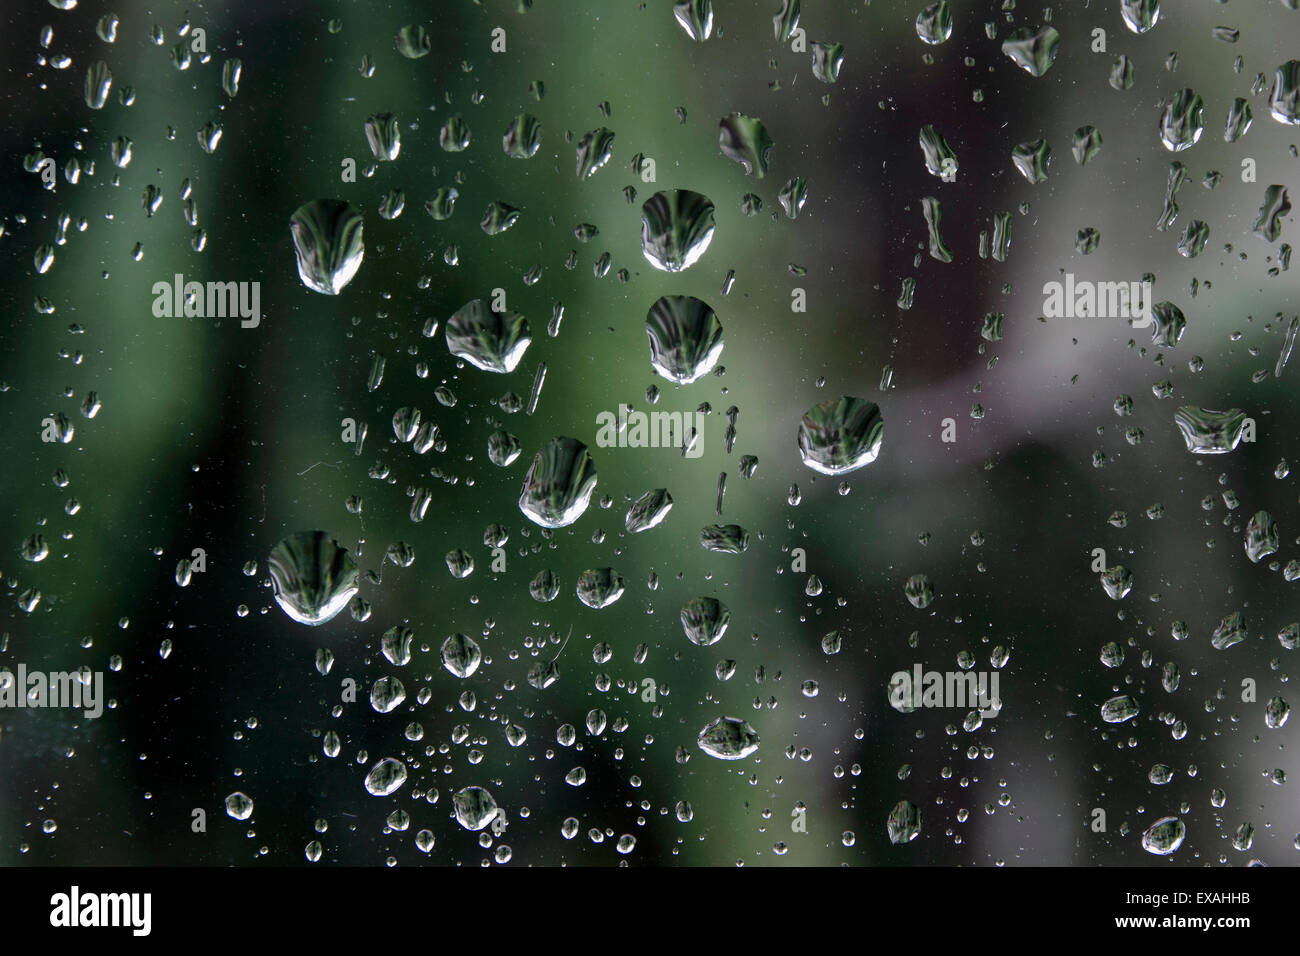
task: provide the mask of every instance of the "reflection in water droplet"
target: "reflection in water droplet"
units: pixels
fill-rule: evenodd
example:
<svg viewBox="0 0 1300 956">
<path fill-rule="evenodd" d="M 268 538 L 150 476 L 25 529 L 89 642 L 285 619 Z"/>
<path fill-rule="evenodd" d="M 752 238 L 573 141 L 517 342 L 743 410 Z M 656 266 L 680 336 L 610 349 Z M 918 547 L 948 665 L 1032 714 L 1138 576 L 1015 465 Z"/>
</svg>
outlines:
<svg viewBox="0 0 1300 956">
<path fill-rule="evenodd" d="M 1300 125 L 1300 60 L 1292 59 L 1278 67 L 1270 95 L 1270 113 L 1277 122 L 1289 125 Z"/>
<path fill-rule="evenodd" d="M 473 675 L 479 667 L 482 658 L 480 646 L 471 638 L 459 632 L 445 639 L 439 651 L 443 665 L 450 673 L 459 678 L 467 678 Z"/>
<path fill-rule="evenodd" d="M 692 384 L 712 370 L 721 354 L 723 346 L 723 330 L 712 308 L 694 296 L 663 296 L 650 307 L 645 324 L 650 346 L 652 366 L 659 375 L 678 384 Z"/>
<path fill-rule="evenodd" d="M 749 534 L 742 526 L 735 524 L 712 525 L 702 528 L 700 534 L 700 542 L 702 547 L 711 552 L 730 554 L 740 554 L 747 550 L 750 538 Z"/>
<path fill-rule="evenodd" d="M 724 760 L 738 760 L 748 756 L 758 749 L 760 738 L 752 726 L 742 719 L 730 717 L 721 717 L 714 720 L 703 728 L 698 735 L 697 742 L 701 750 L 713 757 Z"/>
<path fill-rule="evenodd" d="M 110 93 L 112 82 L 112 75 L 107 65 L 102 61 L 95 61 L 87 69 L 84 86 L 84 98 L 88 107 L 98 110 L 103 108 Z"/>
<path fill-rule="evenodd" d="M 290 535 L 272 549 L 267 563 L 273 582 L 275 599 L 288 616 L 297 622 L 315 626 L 327 622 L 343 610 L 358 590 L 358 568 L 352 556 L 324 531 L 307 531 Z"/>
<path fill-rule="evenodd" d="M 515 370 L 532 341 L 529 326 L 525 317 L 515 312 L 495 312 L 480 298 L 469 302 L 448 319 L 445 326 L 446 343 L 449 351 L 481 370 L 507 374 Z"/>
<path fill-rule="evenodd" d="M 1139 714 L 1139 707 L 1136 701 L 1129 695 L 1118 695 L 1109 699 L 1101 705 L 1100 712 L 1103 721 L 1114 724 L 1126 722 Z"/>
<path fill-rule="evenodd" d="M 640 533 L 654 528 L 665 519 L 673 504 L 673 500 L 667 489 L 660 488 L 649 491 L 640 496 L 628 509 L 625 519 L 625 528 L 630 533 Z"/>
<path fill-rule="evenodd" d="M 719 126 L 719 147 L 724 156 L 742 165 L 746 173 L 760 179 L 766 175 L 774 144 L 761 120 L 738 112 L 732 112 L 721 120 Z"/>
<path fill-rule="evenodd" d="M 690 38 L 698 42 L 703 42 L 711 36 L 713 28 L 713 12 L 711 0 L 682 0 L 673 5 L 673 13 L 677 22 Z"/>
<path fill-rule="evenodd" d="M 528 159 L 536 154 L 540 146 L 540 122 L 531 114 L 519 114 L 511 123 L 502 140 L 503 150 L 506 156 L 517 159 Z"/>
<path fill-rule="evenodd" d="M 1168 816 L 1159 819 L 1144 832 L 1141 839 L 1143 849 L 1152 854 L 1162 856 L 1171 855 L 1180 848 L 1185 838 L 1186 830 L 1184 823 L 1177 817 Z"/>
<path fill-rule="evenodd" d="M 1188 149 L 1199 141 L 1204 129 L 1203 114 L 1203 99 L 1190 88 L 1184 88 L 1174 95 L 1166 104 L 1160 123 L 1160 132 L 1161 140 L 1165 147 L 1172 152 L 1179 152 Z"/>
<path fill-rule="evenodd" d="M 948 0 L 940 0 L 923 9 L 918 15 L 915 22 L 916 31 L 921 40 L 930 45 L 938 45 L 949 39 L 954 28 Z"/>
<path fill-rule="evenodd" d="M 400 129 L 396 117 L 390 113 L 380 113 L 368 117 L 364 124 L 365 137 L 375 159 L 381 161 L 395 161 L 400 153 Z"/>
<path fill-rule="evenodd" d="M 607 128 L 600 127 L 585 134 L 580 142 L 576 152 L 576 166 L 577 176 L 580 181 L 588 180 L 611 159 L 615 134 Z"/>
<path fill-rule="evenodd" d="M 693 643 L 700 646 L 709 646 L 716 643 L 724 636 L 730 621 L 730 612 L 727 606 L 717 599 L 710 597 L 695 597 L 686 602 L 679 615 L 686 637 Z"/>
<path fill-rule="evenodd" d="M 879 454 L 883 433 L 883 419 L 877 404 L 856 397 L 845 396 L 812 406 L 803 416 L 798 431 L 798 447 L 803 464 L 823 474 L 836 475 L 849 472 L 873 462 Z"/>
<path fill-rule="evenodd" d="M 526 475 L 519 501 L 520 510 L 531 520 L 545 528 L 559 528 L 572 524 L 585 512 L 597 482 L 596 469 L 585 444 L 573 438 L 556 437 L 538 451 Z"/>
<path fill-rule="evenodd" d="M 362 264 L 364 252 L 362 215 L 344 201 L 325 199 L 307 202 L 293 213 L 290 224 L 300 278 L 309 289 L 325 294 L 338 295 L 354 277 Z"/>
<path fill-rule="evenodd" d="M 655 193 L 642 207 L 642 250 L 647 260 L 658 269 L 668 272 L 680 272 L 695 264 L 709 247 L 714 231 L 714 205 L 706 196 L 687 190 L 669 190 Z"/>
<path fill-rule="evenodd" d="M 1151 30 L 1157 23 L 1160 16 L 1160 6 L 1158 0 L 1121 0 L 1121 12 L 1126 26 L 1134 33 L 1139 35 Z"/>
<path fill-rule="evenodd" d="M 375 764 L 366 776 L 364 783 L 365 788 L 372 796 L 387 796 L 399 789 L 405 781 L 407 776 L 407 766 L 401 761 L 390 757 L 383 759 Z"/>
<path fill-rule="evenodd" d="M 625 581 L 616 570 L 608 567 L 583 571 L 577 580 L 576 595 L 583 604 L 592 609 L 602 609 L 618 601 L 625 591 Z"/>
<path fill-rule="evenodd" d="M 917 807 L 907 800 L 902 800 L 897 803 L 890 813 L 887 819 L 887 832 L 892 845 L 904 845 L 916 839 L 921 832 L 922 822 L 920 811 Z"/>
<path fill-rule="evenodd" d="M 240 821 L 248 820 L 253 813 L 254 803 L 246 794 L 237 791 L 230 794 L 225 798 L 224 803 L 227 814 L 233 819 Z"/>
<path fill-rule="evenodd" d="M 1238 409 L 1219 411 L 1192 406 L 1182 406 L 1176 412 L 1173 419 L 1181 432 L 1188 451 L 1197 454 L 1223 454 L 1235 450 L 1240 442 L 1247 417 L 1245 413 Z"/>
<path fill-rule="evenodd" d="M 486 789 L 476 786 L 469 786 L 453 794 L 453 808 L 456 820 L 464 829 L 475 832 L 483 830 L 489 826 L 501 811 L 492 795 Z"/>
<path fill-rule="evenodd" d="M 1020 28 L 1012 32 L 1004 41 L 1001 48 L 1003 53 L 1008 56 L 1022 69 L 1034 77 L 1040 77 L 1048 71 L 1055 61 L 1059 49 L 1060 35 L 1054 27 L 1045 26 L 1036 33 L 1028 28 Z"/>
</svg>

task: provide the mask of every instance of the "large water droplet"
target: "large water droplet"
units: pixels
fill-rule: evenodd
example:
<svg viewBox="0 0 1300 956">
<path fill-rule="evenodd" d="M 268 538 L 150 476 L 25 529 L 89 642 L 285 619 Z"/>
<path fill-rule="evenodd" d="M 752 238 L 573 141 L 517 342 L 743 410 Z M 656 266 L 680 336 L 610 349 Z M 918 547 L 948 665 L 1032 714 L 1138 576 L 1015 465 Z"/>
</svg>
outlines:
<svg viewBox="0 0 1300 956">
<path fill-rule="evenodd" d="M 481 298 L 469 302 L 448 319 L 445 326 L 445 335 L 448 351 L 481 370 L 500 373 L 511 373 L 518 365 L 532 340 L 527 319 L 518 313 L 493 311 Z"/>
<path fill-rule="evenodd" d="M 687 190 L 669 190 L 655 193 L 642 207 L 642 250 L 647 260 L 658 269 L 668 272 L 681 272 L 697 262 L 709 246 L 714 230 L 714 204 L 701 194 Z"/>
<path fill-rule="evenodd" d="M 1219 411 L 1193 406 L 1182 406 L 1175 412 L 1174 420 L 1183 436 L 1188 451 L 1197 454 L 1222 454 L 1234 451 L 1240 442 L 1247 415 L 1239 409 Z"/>
<path fill-rule="evenodd" d="M 477 832 L 488 827 L 501 811 L 492 795 L 482 787 L 471 786 L 463 789 L 454 794 L 452 799 L 454 812 L 457 822 L 466 830 Z"/>
<path fill-rule="evenodd" d="M 1143 849 L 1152 854 L 1162 856 L 1171 855 L 1180 848 L 1185 838 L 1186 830 L 1184 823 L 1177 817 L 1168 816 L 1159 819 L 1144 832 L 1141 839 Z"/>
<path fill-rule="evenodd" d="M 721 120 L 719 126 L 719 147 L 724 156 L 742 165 L 746 173 L 760 179 L 766 175 L 774 144 L 761 120 L 734 111 Z"/>
<path fill-rule="evenodd" d="M 887 832 L 892 845 L 904 845 L 916 839 L 920 835 L 922 824 L 920 810 L 908 800 L 902 800 L 892 809 L 887 819 Z"/>
<path fill-rule="evenodd" d="M 576 595 L 583 604 L 592 609 L 602 609 L 618 601 L 625 591 L 625 581 L 619 573 L 611 567 L 583 571 L 576 582 Z"/>
<path fill-rule="evenodd" d="M 669 380 L 679 384 L 692 384 L 712 370 L 721 354 L 723 346 L 723 330 L 712 308 L 694 296 L 663 296 L 651 306 L 646 319 L 646 330 L 649 340 L 652 365 L 657 373 Z"/>
<path fill-rule="evenodd" d="M 399 789 L 405 781 L 407 776 L 407 767 L 402 761 L 389 757 L 381 760 L 374 765 L 367 775 L 364 782 L 365 789 L 373 796 L 387 796 Z"/>
<path fill-rule="evenodd" d="M 1270 95 L 1269 107 L 1272 117 L 1280 123 L 1291 125 L 1300 125 L 1300 60 L 1290 60 L 1278 67 Z"/>
<path fill-rule="evenodd" d="M 327 622 L 343 610 L 358 590 L 358 568 L 352 556 L 324 531 L 306 531 L 290 535 L 272 549 L 267 563 L 273 582 L 275 600 L 290 618 L 300 623 L 316 626 Z"/>
<path fill-rule="evenodd" d="M 300 278 L 309 289 L 325 294 L 337 295 L 354 278 L 364 258 L 363 217 L 345 201 L 322 199 L 306 203 L 293 213 L 290 224 Z"/>
<path fill-rule="evenodd" d="M 883 420 L 878 405 L 856 397 L 844 396 L 812 406 L 803 416 L 798 431 L 798 448 L 804 464 L 822 474 L 837 475 L 852 471 L 873 462 L 879 454 L 883 432 Z"/>
<path fill-rule="evenodd" d="M 730 717 L 721 717 L 712 721 L 699 732 L 697 743 L 701 750 L 713 757 L 724 760 L 738 760 L 748 756 L 758 749 L 760 738 L 752 726 L 742 719 Z"/>
<path fill-rule="evenodd" d="M 625 529 L 631 533 L 640 533 L 655 527 L 665 519 L 673 504 L 673 500 L 667 489 L 660 488 L 649 491 L 640 496 L 629 508 L 625 517 Z"/>
<path fill-rule="evenodd" d="M 1184 88 L 1175 94 L 1166 104 L 1162 114 L 1159 128 L 1162 142 L 1167 149 L 1173 152 L 1179 152 L 1189 148 L 1199 141 L 1204 129 L 1202 98 L 1190 88 Z"/>
<path fill-rule="evenodd" d="M 481 650 L 476 641 L 464 634 L 456 633 L 446 639 L 441 646 L 440 654 L 443 665 L 450 673 L 459 678 L 468 678 L 475 673 L 481 662 Z"/>
<path fill-rule="evenodd" d="M 1001 48 L 1003 53 L 1010 57 L 1018 66 L 1034 77 L 1040 77 L 1048 71 L 1055 61 L 1059 47 L 1060 37 L 1059 33 L 1054 27 L 1045 26 L 1036 33 L 1028 28 L 1020 28 L 1012 32 L 1004 41 Z"/>
<path fill-rule="evenodd" d="M 573 438 L 556 437 L 538 451 L 526 475 L 519 501 L 520 510 L 531 520 L 545 528 L 559 528 L 572 524 L 585 512 L 597 482 L 596 469 L 585 444 Z"/>
<path fill-rule="evenodd" d="M 1126 26 L 1135 34 L 1142 34 L 1153 28 L 1158 22 L 1160 15 L 1160 6 L 1158 0 L 1121 0 L 1121 13 Z"/>
<path fill-rule="evenodd" d="M 728 627 L 730 619 L 730 612 L 727 606 L 715 598 L 702 596 L 689 599 L 680 611 L 680 618 L 686 637 L 693 643 L 700 646 L 711 646 L 723 637 Z"/>
</svg>

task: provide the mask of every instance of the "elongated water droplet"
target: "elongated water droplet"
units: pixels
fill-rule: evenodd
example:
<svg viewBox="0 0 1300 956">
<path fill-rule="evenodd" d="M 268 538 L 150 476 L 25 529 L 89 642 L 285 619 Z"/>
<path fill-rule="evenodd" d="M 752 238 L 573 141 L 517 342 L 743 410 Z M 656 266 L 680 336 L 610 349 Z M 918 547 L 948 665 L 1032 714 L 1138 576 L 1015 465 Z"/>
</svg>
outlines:
<svg viewBox="0 0 1300 956">
<path fill-rule="evenodd" d="M 719 126 L 719 147 L 723 155 L 743 166 L 747 175 L 760 179 L 766 175 L 774 144 L 761 120 L 738 112 L 733 112 L 721 120 Z"/>
<path fill-rule="evenodd" d="M 1271 115 L 1277 122 L 1289 125 L 1300 125 L 1300 60 L 1292 59 L 1278 67 L 1270 95 L 1269 107 Z"/>
<path fill-rule="evenodd" d="M 95 110 L 103 109 L 109 95 L 112 84 L 112 75 L 107 65 L 102 61 L 95 61 L 87 69 L 84 86 L 84 98 L 88 107 Z"/>
<path fill-rule="evenodd" d="M 1199 141 L 1204 129 L 1202 98 L 1188 87 L 1177 92 L 1166 104 L 1160 120 L 1160 136 L 1165 148 L 1172 152 L 1178 152 L 1188 149 Z"/>
<path fill-rule="evenodd" d="M 347 203 L 339 200 L 321 199 L 306 203 L 293 213 L 290 223 L 300 278 L 306 287 L 323 294 L 338 295 L 355 276 L 364 259 L 363 217 Z"/>
<path fill-rule="evenodd" d="M 375 159 L 379 161 L 393 161 L 399 156 L 401 144 L 400 129 L 396 117 L 390 113 L 380 113 L 368 117 L 364 124 L 364 131 L 367 142 Z"/>
<path fill-rule="evenodd" d="M 891 811 L 887 819 L 887 833 L 892 844 L 897 845 L 904 845 L 914 840 L 919 836 L 922 826 L 921 814 L 918 808 L 909 801 L 903 800 L 897 803 Z"/>
</svg>

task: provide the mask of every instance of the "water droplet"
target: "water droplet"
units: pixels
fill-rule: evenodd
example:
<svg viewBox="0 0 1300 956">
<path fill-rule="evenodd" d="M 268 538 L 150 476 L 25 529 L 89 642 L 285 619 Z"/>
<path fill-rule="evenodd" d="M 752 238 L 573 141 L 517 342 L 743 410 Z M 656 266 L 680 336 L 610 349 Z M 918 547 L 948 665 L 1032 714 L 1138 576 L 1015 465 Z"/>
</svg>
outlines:
<svg viewBox="0 0 1300 956">
<path fill-rule="evenodd" d="M 1100 712 L 1102 720 L 1106 722 L 1115 724 L 1125 722 L 1137 716 L 1139 709 L 1138 703 L 1130 695 L 1118 695 L 1109 699 L 1101 705 Z"/>
<path fill-rule="evenodd" d="M 601 609 L 607 607 L 620 599 L 625 589 L 625 581 L 615 569 L 605 568 L 586 570 L 579 575 L 576 586 L 576 595 L 583 604 L 592 609 Z"/>
<path fill-rule="evenodd" d="M 468 678 L 476 672 L 482 660 L 481 649 L 475 640 L 461 633 L 457 633 L 445 639 L 440 649 L 440 655 L 443 665 L 450 673 L 459 678 Z"/>
<path fill-rule="evenodd" d="M 654 528 L 664 520 L 673 505 L 673 500 L 666 488 L 648 491 L 642 495 L 629 507 L 625 519 L 625 528 L 630 533 L 640 533 Z"/>
<path fill-rule="evenodd" d="M 493 311 L 482 299 L 475 299 L 466 304 L 447 320 L 445 327 L 446 344 L 450 352 L 481 370 L 507 374 L 515 370 L 532 341 L 529 326 L 525 317 L 517 313 Z"/>
<path fill-rule="evenodd" d="M 649 341 L 652 367 L 663 377 L 678 384 L 690 384 L 700 379 L 714 368 L 723 348 L 723 330 L 712 308 L 704 302 L 692 296 L 663 296 L 652 305 L 647 315 L 645 326 Z"/>
<path fill-rule="evenodd" d="M 253 813 L 254 805 L 253 800 L 239 790 L 226 796 L 224 803 L 227 814 L 233 819 L 240 821 L 248 820 Z"/>
<path fill-rule="evenodd" d="M 1247 416 L 1240 410 L 1217 411 L 1193 406 L 1182 406 L 1175 412 L 1174 421 L 1182 434 L 1188 451 L 1197 454 L 1223 454 L 1235 450 L 1240 442 Z"/>
<path fill-rule="evenodd" d="M 727 717 L 721 717 L 712 721 L 701 730 L 697 739 L 698 747 L 709 755 L 722 760 L 738 760 L 748 756 L 758 749 L 760 738 L 752 726 L 742 719 Z"/>
<path fill-rule="evenodd" d="M 1180 848 L 1185 838 L 1186 830 L 1184 823 L 1177 817 L 1168 816 L 1159 819 L 1144 832 L 1141 839 L 1143 849 L 1152 854 L 1162 856 L 1171 855 Z"/>
<path fill-rule="evenodd" d="M 464 829 L 474 832 L 481 831 L 491 825 L 501 811 L 492 795 L 484 788 L 476 786 L 469 786 L 455 793 L 452 798 L 454 814 L 457 821 Z"/>
<path fill-rule="evenodd" d="M 1055 61 L 1059 49 L 1060 35 L 1054 27 L 1044 26 L 1036 33 L 1029 28 L 1020 28 L 1012 32 L 1003 42 L 1001 48 L 1003 53 L 1008 56 L 1022 69 L 1034 77 L 1041 77 L 1049 70 Z"/>
<path fill-rule="evenodd" d="M 666 272 L 680 272 L 695 264 L 709 247 L 714 231 L 714 204 L 701 194 L 687 190 L 669 190 L 656 193 L 642 205 L 642 228 L 641 243 L 644 256 L 655 267 Z"/>
<path fill-rule="evenodd" d="M 386 796 L 391 794 L 401 787 L 407 778 L 407 769 L 405 764 L 397 759 L 389 757 L 381 760 L 374 765 L 368 773 L 364 781 L 364 785 L 367 792 L 374 796 Z"/>
<path fill-rule="evenodd" d="M 872 463 L 880 453 L 883 431 L 883 420 L 878 405 L 850 395 L 813 405 L 803 416 L 798 431 L 798 447 L 803 463 L 817 472 L 829 475 L 843 474 Z"/>
<path fill-rule="evenodd" d="M 573 524 L 585 512 L 597 482 L 596 469 L 585 444 L 573 438 L 556 437 L 538 451 L 526 475 L 519 501 L 520 510 L 531 520 L 544 528 L 559 528 Z"/>
<path fill-rule="evenodd" d="M 904 845 L 916 839 L 920 835 L 922 824 L 920 810 L 908 800 L 901 800 L 892 809 L 887 819 L 887 832 L 892 845 Z"/>
<path fill-rule="evenodd" d="M 727 606 L 715 598 L 702 596 L 690 599 L 681 609 L 680 616 L 681 623 L 686 636 L 693 644 L 700 646 L 709 646 L 716 643 L 724 636 L 730 621 L 730 612 Z"/>
<path fill-rule="evenodd" d="M 721 120 L 719 126 L 719 147 L 723 155 L 743 166 L 747 175 L 760 179 L 766 175 L 774 144 L 761 120 L 738 112 L 732 112 Z"/>
<path fill-rule="evenodd" d="M 300 278 L 307 288 L 324 294 L 337 295 L 354 278 L 362 263 L 364 255 L 363 230 L 363 217 L 347 203 L 339 200 L 325 199 L 307 202 L 293 213 L 290 224 Z"/>
<path fill-rule="evenodd" d="M 271 550 L 267 566 L 273 580 L 275 600 L 290 618 L 297 622 L 314 626 L 326 623 L 344 609 L 358 590 L 358 568 L 352 556 L 324 531 L 308 531 L 293 534 L 283 540 Z"/>
<path fill-rule="evenodd" d="M 1190 88 L 1184 88 L 1174 95 L 1166 104 L 1160 123 L 1160 132 L 1161 140 L 1165 147 L 1172 152 L 1179 152 L 1188 149 L 1199 141 L 1204 129 L 1203 114 L 1203 99 Z"/>
</svg>

